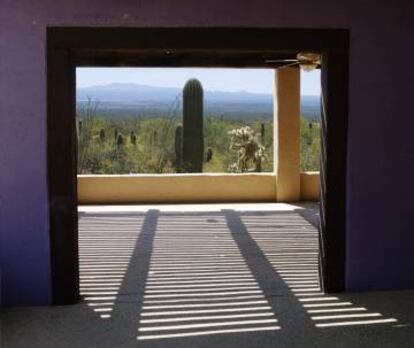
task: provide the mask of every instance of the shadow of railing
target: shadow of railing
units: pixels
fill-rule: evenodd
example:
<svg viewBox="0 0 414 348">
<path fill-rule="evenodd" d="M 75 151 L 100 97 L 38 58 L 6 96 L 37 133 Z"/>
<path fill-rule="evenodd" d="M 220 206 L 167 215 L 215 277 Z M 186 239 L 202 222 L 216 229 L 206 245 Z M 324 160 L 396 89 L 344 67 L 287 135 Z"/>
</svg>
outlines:
<svg viewBox="0 0 414 348">
<path fill-rule="evenodd" d="M 150 209 L 146 214 L 137 213 L 83 214 L 79 220 L 80 280 L 81 294 L 89 308 L 112 327 L 122 328 L 129 342 L 169 342 L 168 339 L 201 339 L 205 336 L 217 336 L 216 344 L 221 344 L 218 337 L 242 337 L 246 345 L 256 344 L 263 337 L 262 346 L 270 346 L 276 342 L 292 346 L 296 345 L 298 332 L 314 337 L 319 329 L 349 326 L 374 326 L 387 324 L 396 325 L 397 320 L 362 306 L 342 295 L 331 296 L 323 293 L 319 286 L 318 263 L 318 230 L 299 212 L 289 211 L 267 212 L 237 212 L 233 210 L 204 213 L 162 213 Z"/>
<path fill-rule="evenodd" d="M 237 245 L 244 259 L 259 285 L 265 296 L 271 305 L 274 312 L 280 319 L 280 323 L 289 322 L 289 330 L 295 331 L 299 329 L 304 330 L 310 325 L 309 320 L 306 318 L 304 309 L 295 297 L 291 296 L 290 290 L 283 279 L 282 275 L 277 272 L 273 266 L 268 260 L 264 252 L 252 236 L 243 222 L 242 223 L 241 214 L 233 210 L 222 210 L 228 229 Z M 252 213 L 259 221 L 265 216 L 260 213 Z M 283 325 L 285 331 L 288 328 Z"/>
<path fill-rule="evenodd" d="M 84 214 L 79 221 L 80 293 L 86 303 L 103 319 L 111 318 L 116 308 L 120 309 L 123 304 L 133 304 L 135 309 L 139 311 L 139 303 L 143 293 L 149 264 L 149 259 L 152 247 L 152 241 L 155 233 L 158 216 L 158 211 L 150 210 L 145 214 L 125 214 L 121 213 L 111 214 Z"/>
<path fill-rule="evenodd" d="M 160 218 L 156 236 L 154 242 L 148 278 L 141 315 L 138 339 L 144 340 L 179 337 L 203 336 L 217 334 L 268 331 L 281 329 L 259 285 L 253 276 L 238 248 L 229 234 L 223 217 L 219 214 L 163 214 Z"/>
<path fill-rule="evenodd" d="M 318 243 L 318 229 L 308 221 L 315 221 L 315 212 L 311 211 L 307 216 L 303 210 L 299 212 L 276 212 L 257 215 L 249 213 L 241 214 L 232 211 L 232 216 L 240 216 L 240 220 L 238 230 L 247 230 L 251 238 L 257 245 L 257 249 L 262 251 L 268 262 L 279 276 L 282 282 L 288 286 L 290 292 L 294 294 L 296 299 L 307 313 L 311 321 L 316 328 L 322 328 L 361 325 L 394 324 L 398 321 L 394 318 L 385 317 L 379 312 L 370 312 L 367 308 L 359 306 L 347 300 L 342 300 L 340 295 L 332 296 L 321 292 L 318 269 L 319 250 Z"/>
</svg>

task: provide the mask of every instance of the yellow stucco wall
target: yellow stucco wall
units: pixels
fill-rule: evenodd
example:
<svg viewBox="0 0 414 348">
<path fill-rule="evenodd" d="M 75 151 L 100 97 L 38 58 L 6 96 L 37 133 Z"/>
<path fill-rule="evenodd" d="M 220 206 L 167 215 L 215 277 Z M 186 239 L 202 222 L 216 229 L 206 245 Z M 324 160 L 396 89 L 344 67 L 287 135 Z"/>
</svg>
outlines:
<svg viewBox="0 0 414 348">
<path fill-rule="evenodd" d="M 178 174 L 156 175 L 78 175 L 78 204 L 116 204 L 139 203 L 174 203 L 197 202 L 247 202 L 251 201 L 264 202 L 275 201 L 276 187 L 275 175 L 258 173 L 252 174 L 204 174 Z"/>
<path fill-rule="evenodd" d="M 319 200 L 320 186 L 320 177 L 319 172 L 302 172 L 300 176 L 300 196 L 302 201 L 315 201 Z"/>
<path fill-rule="evenodd" d="M 276 178 L 274 174 L 255 173 L 251 174 L 204 174 L 179 174 L 157 175 L 78 175 L 78 204 L 120 204 L 153 203 L 228 202 L 276 202 Z M 309 172 L 301 174 L 301 200 L 317 200 L 319 196 L 319 172 Z"/>
<path fill-rule="evenodd" d="M 275 70 L 274 122 L 274 156 L 277 184 L 277 200 L 285 202 L 294 202 L 300 200 L 300 69 L 297 67 L 284 67 Z"/>
</svg>

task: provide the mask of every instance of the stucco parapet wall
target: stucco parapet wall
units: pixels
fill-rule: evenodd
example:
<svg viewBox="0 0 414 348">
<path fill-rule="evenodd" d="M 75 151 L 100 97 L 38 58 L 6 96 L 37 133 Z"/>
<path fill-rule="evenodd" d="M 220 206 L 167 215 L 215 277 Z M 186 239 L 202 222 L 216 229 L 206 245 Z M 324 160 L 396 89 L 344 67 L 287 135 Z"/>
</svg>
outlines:
<svg viewBox="0 0 414 348">
<path fill-rule="evenodd" d="M 219 174 L 212 173 L 202 173 L 198 174 L 156 174 L 152 175 L 144 174 L 118 175 L 78 175 L 78 204 L 111 204 L 146 203 L 223 202 L 270 202 L 275 201 L 276 191 L 276 175 L 271 173 Z M 315 201 L 319 195 L 310 196 L 319 190 L 318 172 L 301 174 L 301 182 L 305 192 L 304 198 Z M 302 181 L 302 175 L 306 176 Z"/>
<path fill-rule="evenodd" d="M 300 173 L 300 197 L 302 201 L 315 201 L 319 200 L 320 188 L 320 173 L 316 171 L 309 171 Z"/>
<path fill-rule="evenodd" d="M 275 200 L 276 181 L 274 175 L 261 173 L 249 174 L 211 174 L 202 173 L 198 174 L 169 174 L 147 175 L 138 174 L 130 175 L 78 175 L 78 200 L 80 204 L 119 203 L 170 203 L 193 202 L 234 202 L 257 201 L 270 202 Z"/>
</svg>

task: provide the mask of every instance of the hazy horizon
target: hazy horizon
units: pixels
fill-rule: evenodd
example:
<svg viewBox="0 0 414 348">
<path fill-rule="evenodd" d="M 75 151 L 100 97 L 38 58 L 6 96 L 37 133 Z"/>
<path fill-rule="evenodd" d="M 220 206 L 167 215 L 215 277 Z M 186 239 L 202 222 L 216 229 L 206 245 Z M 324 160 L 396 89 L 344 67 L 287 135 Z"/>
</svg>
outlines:
<svg viewBox="0 0 414 348">
<path fill-rule="evenodd" d="M 259 94 L 272 94 L 274 89 L 274 69 L 266 69 L 192 68 L 76 68 L 76 85 L 77 89 L 115 84 L 131 84 L 155 87 L 178 88 L 182 88 L 189 78 L 196 78 L 200 80 L 206 90 L 213 92 L 243 92 Z M 301 72 L 301 95 L 312 96 L 316 96 L 320 95 L 320 71 L 316 70 L 311 72 Z"/>
</svg>

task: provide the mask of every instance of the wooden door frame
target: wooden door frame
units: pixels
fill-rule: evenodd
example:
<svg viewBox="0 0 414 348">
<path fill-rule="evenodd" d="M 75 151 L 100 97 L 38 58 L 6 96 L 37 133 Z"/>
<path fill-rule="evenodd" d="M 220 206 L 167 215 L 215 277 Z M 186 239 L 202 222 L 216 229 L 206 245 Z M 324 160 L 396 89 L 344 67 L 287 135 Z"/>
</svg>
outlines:
<svg viewBox="0 0 414 348">
<path fill-rule="evenodd" d="M 103 66 L 180 67 L 261 67 L 276 68 L 265 61 L 283 58 L 293 58 L 298 51 L 311 51 L 320 52 L 323 58 L 322 71 L 323 109 L 322 116 L 321 211 L 320 241 L 321 245 L 321 277 L 324 290 L 328 292 L 345 291 L 346 175 L 348 100 L 348 59 L 349 31 L 344 29 L 196 28 L 128 28 L 106 27 L 48 27 L 47 32 L 47 149 L 52 290 L 54 304 L 75 304 L 79 299 L 78 230 L 77 214 L 76 118 L 76 66 Z"/>
</svg>

